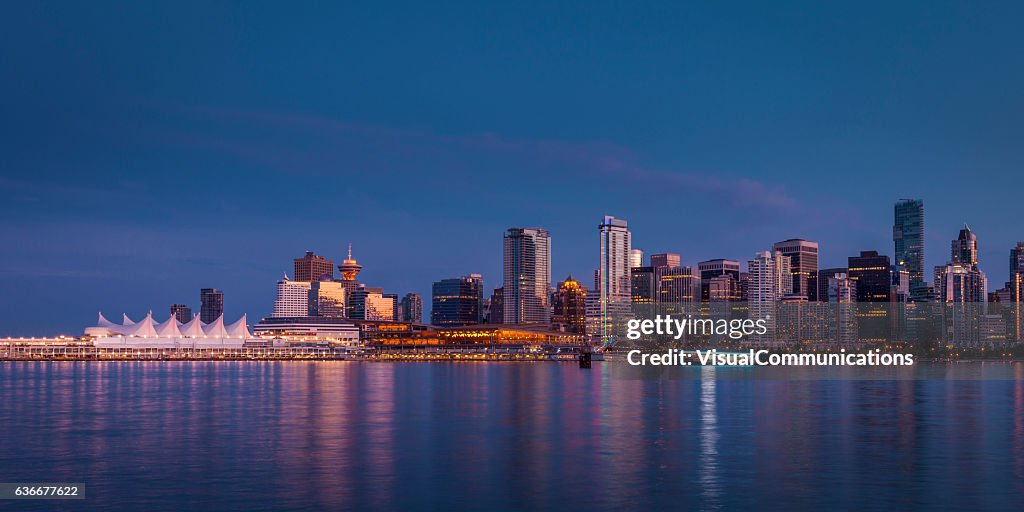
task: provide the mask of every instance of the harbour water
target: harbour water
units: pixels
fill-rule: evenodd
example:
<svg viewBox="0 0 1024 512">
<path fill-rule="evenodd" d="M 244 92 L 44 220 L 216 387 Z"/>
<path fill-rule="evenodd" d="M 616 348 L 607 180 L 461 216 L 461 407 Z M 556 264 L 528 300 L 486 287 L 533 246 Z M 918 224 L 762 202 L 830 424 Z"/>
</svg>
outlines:
<svg viewBox="0 0 1024 512">
<path fill-rule="evenodd" d="M 586 371 L 570 363 L 534 362 L 393 363 L 288 362 L 15 362 L 0 364 L 0 482 L 80 482 L 85 484 L 85 501 L 0 501 L 19 510 L 229 510 L 453 510 L 651 510 L 1020 510 L 1024 504 L 1024 370 L 1021 363 L 960 363 L 1008 365 L 1014 380 L 818 380 L 736 379 L 617 379 L 606 362 Z"/>
</svg>

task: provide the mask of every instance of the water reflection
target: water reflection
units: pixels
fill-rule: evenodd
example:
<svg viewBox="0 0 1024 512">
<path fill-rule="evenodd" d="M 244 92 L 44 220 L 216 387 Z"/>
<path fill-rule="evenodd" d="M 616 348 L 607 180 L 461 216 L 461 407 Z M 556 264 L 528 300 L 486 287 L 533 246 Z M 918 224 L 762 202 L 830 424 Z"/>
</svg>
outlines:
<svg viewBox="0 0 1024 512">
<path fill-rule="evenodd" d="M 722 379 L 721 369 L 703 368 L 697 380 L 626 380 L 613 378 L 607 364 L 583 371 L 572 365 L 537 363 L 369 364 L 345 362 L 141 363 L 13 363 L 0 366 L 0 422 L 5 432 L 0 458 L 0 481 L 84 481 L 90 500 L 68 505 L 72 509 L 122 508 L 163 510 L 243 508 L 257 510 L 304 509 L 375 510 L 428 508 L 609 510 L 642 508 L 727 509 L 785 505 L 786 510 L 857 509 L 1011 509 L 1024 497 L 1024 377 L 1020 364 L 1012 368 L 1016 381 L 846 381 Z M 45 509 L 45 503 L 26 503 L 26 509 Z"/>
</svg>

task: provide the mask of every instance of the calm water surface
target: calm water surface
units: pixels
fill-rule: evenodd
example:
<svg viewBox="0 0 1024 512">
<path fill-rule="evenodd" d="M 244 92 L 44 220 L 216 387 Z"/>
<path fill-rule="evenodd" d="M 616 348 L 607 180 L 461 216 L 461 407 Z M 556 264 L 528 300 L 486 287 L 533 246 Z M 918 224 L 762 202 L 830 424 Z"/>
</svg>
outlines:
<svg viewBox="0 0 1024 512">
<path fill-rule="evenodd" d="M 87 500 L 74 502 L 0 501 L 0 509 L 138 510 L 313 509 L 352 510 L 522 510 L 533 509 L 588 510 L 671 509 L 686 510 L 1024 510 L 1024 373 L 1017 367 L 1017 380 L 985 381 L 906 380 L 902 381 L 628 380 L 612 377 L 607 363 L 588 371 L 560 363 L 408 363 L 306 362 L 155 363 L 0 363 L 0 482 L 51 481 L 85 482 Z"/>
</svg>

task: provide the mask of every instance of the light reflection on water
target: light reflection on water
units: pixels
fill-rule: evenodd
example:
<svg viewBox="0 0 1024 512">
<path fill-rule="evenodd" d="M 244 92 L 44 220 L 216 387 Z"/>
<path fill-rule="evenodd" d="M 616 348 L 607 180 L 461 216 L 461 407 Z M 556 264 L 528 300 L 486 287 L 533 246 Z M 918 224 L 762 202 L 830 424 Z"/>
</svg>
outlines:
<svg viewBox="0 0 1024 512">
<path fill-rule="evenodd" d="M 88 500 L 59 503 L 67 509 L 318 509 L 372 510 L 430 508 L 608 510 L 646 508 L 725 510 L 758 507 L 791 510 L 900 509 L 1018 510 L 1024 496 L 1024 375 L 1019 364 L 1011 369 L 1017 380 L 983 381 L 904 380 L 900 381 L 722 380 L 716 368 L 704 368 L 696 380 L 627 380 L 612 378 L 607 363 L 585 370 L 559 363 L 143 362 L 135 363 L 8 363 L 0 366 L 0 424 L 4 429 L 0 481 L 84 481 Z M 46 503 L 20 501 L 18 510 L 45 508 Z"/>
</svg>

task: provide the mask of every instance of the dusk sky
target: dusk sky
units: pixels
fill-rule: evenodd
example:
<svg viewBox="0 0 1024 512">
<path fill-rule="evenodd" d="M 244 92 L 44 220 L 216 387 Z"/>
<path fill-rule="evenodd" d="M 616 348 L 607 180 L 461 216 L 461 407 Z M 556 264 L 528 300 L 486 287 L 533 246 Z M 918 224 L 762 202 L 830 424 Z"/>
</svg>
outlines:
<svg viewBox="0 0 1024 512">
<path fill-rule="evenodd" d="M 275 283 L 307 249 L 340 260 L 349 241 L 364 270 L 359 280 L 395 293 L 419 292 L 428 305 L 432 280 L 482 272 L 487 290 L 501 285 L 502 232 L 510 226 L 541 226 L 552 232 L 554 283 L 571 273 L 589 285 L 598 262 L 597 224 L 605 213 L 629 220 L 635 246 L 648 253 L 679 252 L 687 265 L 718 256 L 746 261 L 778 240 L 799 237 L 821 242 L 821 267 L 844 266 L 847 257 L 870 248 L 892 256 L 892 204 L 901 197 L 922 198 L 926 209 L 926 269 L 948 260 L 949 242 L 966 221 L 976 231 L 990 290 L 1003 286 L 1011 246 L 1023 239 L 1021 121 L 1024 117 L 1024 4 L 933 1 L 912 6 L 889 2 L 628 3 L 630 2 L 345 2 L 301 3 L 129 2 L 8 2 L 0 11 L 0 238 L 0 335 L 80 334 L 101 309 L 111 319 L 153 311 L 161 321 L 174 301 L 197 307 L 199 287 L 222 288 L 229 321 L 246 312 L 253 323 L 271 310 Z"/>
</svg>

